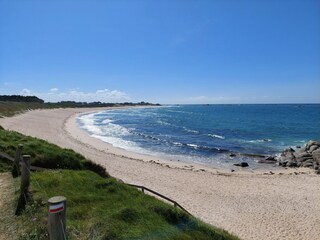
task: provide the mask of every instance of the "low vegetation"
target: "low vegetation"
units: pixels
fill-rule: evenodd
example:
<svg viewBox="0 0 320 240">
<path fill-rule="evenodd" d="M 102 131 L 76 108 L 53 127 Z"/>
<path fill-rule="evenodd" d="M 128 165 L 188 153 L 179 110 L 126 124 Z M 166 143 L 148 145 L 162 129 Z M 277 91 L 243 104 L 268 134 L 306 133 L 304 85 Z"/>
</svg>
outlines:
<svg viewBox="0 0 320 240">
<path fill-rule="evenodd" d="M 46 203 L 48 198 L 58 195 L 64 195 L 67 199 L 67 228 L 69 239 L 164 239 L 186 240 L 197 239 L 237 239 L 226 232 L 207 225 L 201 222 L 181 211 L 169 205 L 150 196 L 146 195 L 134 188 L 119 182 L 112 178 L 105 179 L 90 171 L 55 170 L 55 171 L 38 172 L 32 174 L 31 183 L 32 202 L 27 207 L 22 217 L 25 223 L 26 231 L 22 239 L 47 239 L 46 225 L 47 207 Z"/>
<path fill-rule="evenodd" d="M 0 128 L 0 151 L 8 154 L 14 157 L 18 144 L 23 144 L 23 153 L 31 156 L 31 165 L 45 168 L 56 169 L 90 170 L 94 171 L 103 177 L 107 177 L 108 175 L 103 167 L 92 162 L 88 160 L 83 156 L 69 149 L 64 149 L 57 146 L 58 145 L 51 144 L 46 141 L 37 138 L 26 136 L 17 132 L 4 130 L 3 128 Z"/>
<path fill-rule="evenodd" d="M 5 117 L 12 116 L 16 114 L 22 113 L 29 110 L 40 109 L 47 108 L 47 106 L 45 104 L 36 102 L 6 102 L 0 101 L 0 117 Z"/>
<path fill-rule="evenodd" d="M 0 173 L 7 172 L 11 171 L 12 167 L 12 162 L 6 159 L 0 157 Z"/>
<path fill-rule="evenodd" d="M 8 95 L 0 95 L 0 117 L 6 117 L 25 112 L 26 111 L 37 109 L 65 108 L 69 108 L 100 107 L 108 107 L 131 106 L 159 106 L 159 104 L 154 104 L 146 102 L 133 103 L 129 102 L 121 103 L 115 103 L 93 102 L 83 102 L 67 101 L 63 101 L 55 103 L 45 102 L 41 99 L 35 96 L 30 96 Z"/>
</svg>

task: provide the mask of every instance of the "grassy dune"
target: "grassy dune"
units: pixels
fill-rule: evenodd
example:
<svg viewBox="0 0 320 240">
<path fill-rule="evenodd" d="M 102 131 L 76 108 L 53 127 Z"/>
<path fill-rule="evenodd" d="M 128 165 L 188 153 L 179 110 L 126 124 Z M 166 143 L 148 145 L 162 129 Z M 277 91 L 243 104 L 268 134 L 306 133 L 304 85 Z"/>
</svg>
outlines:
<svg viewBox="0 0 320 240">
<path fill-rule="evenodd" d="M 50 107 L 42 103 L 32 102 L 6 102 L 0 101 L 0 117 L 11 116 L 15 115 L 16 114 L 22 113 L 26 111 L 36 109 L 48 108 Z"/>
</svg>

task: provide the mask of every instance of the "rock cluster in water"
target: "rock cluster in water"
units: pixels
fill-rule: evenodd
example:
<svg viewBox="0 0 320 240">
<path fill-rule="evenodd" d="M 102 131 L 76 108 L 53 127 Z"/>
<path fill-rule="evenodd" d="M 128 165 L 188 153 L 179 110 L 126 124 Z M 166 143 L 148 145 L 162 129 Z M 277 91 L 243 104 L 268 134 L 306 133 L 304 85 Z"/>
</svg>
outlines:
<svg viewBox="0 0 320 240">
<path fill-rule="evenodd" d="M 316 173 L 320 174 L 320 142 L 316 141 L 309 141 L 305 146 L 299 149 L 295 150 L 291 148 L 288 148 L 283 151 L 278 159 L 277 159 L 280 166 L 289 167 L 303 167 L 312 168 L 316 170 Z"/>
</svg>

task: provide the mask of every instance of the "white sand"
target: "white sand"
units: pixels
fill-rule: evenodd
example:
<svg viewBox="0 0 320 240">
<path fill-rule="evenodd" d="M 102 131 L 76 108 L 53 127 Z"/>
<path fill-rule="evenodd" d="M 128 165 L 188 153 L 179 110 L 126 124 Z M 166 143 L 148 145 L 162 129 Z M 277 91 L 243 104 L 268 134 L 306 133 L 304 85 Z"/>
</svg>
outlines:
<svg viewBox="0 0 320 240">
<path fill-rule="evenodd" d="M 112 146 L 90 136 L 76 125 L 75 118 L 76 114 L 84 112 L 93 111 L 93 109 L 55 109 L 53 110 L 37 110 L 13 117 L 0 119 L 0 125 L 8 129 L 15 130 L 28 135 L 44 139 L 63 147 L 73 149 L 90 159 L 105 166 L 110 174 L 128 183 L 143 185 L 159 192 L 175 200 L 193 214 L 206 222 L 222 228 L 244 239 L 320 239 L 320 176 L 316 175 L 310 170 L 302 169 L 278 170 L 272 175 L 267 175 L 260 171 L 253 172 L 240 170 L 234 173 L 227 170 L 223 171 L 196 165 L 185 164 L 180 162 L 165 161 L 152 156 L 147 156 L 131 153 Z"/>
</svg>

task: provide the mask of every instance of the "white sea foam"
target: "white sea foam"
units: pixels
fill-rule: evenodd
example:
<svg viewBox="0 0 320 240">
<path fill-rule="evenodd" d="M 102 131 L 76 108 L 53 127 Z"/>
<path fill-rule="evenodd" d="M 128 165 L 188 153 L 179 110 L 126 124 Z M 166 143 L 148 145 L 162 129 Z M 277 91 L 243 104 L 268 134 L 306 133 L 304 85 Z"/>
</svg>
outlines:
<svg viewBox="0 0 320 240">
<path fill-rule="evenodd" d="M 83 115 L 79 117 L 78 118 L 82 126 L 80 127 L 86 130 L 90 133 L 94 135 L 109 136 L 117 137 L 126 136 L 130 134 L 130 130 L 126 128 L 116 124 L 112 123 L 113 121 L 109 119 L 102 121 L 105 125 L 102 125 L 98 126 L 95 118 L 96 118 L 95 114 L 86 114 L 88 115 Z"/>
<path fill-rule="evenodd" d="M 214 134 L 209 134 L 207 135 L 213 138 L 225 139 L 225 137 L 220 135 Z"/>
<path fill-rule="evenodd" d="M 122 139 L 123 138 L 109 136 L 93 135 L 91 136 L 99 139 L 107 143 L 111 144 L 115 147 L 123 148 L 124 149 L 130 151 L 147 154 L 148 152 L 144 149 L 138 146 L 135 142 Z"/>
<path fill-rule="evenodd" d="M 198 149 L 200 147 L 198 145 L 194 144 L 188 144 L 186 145 L 195 149 Z"/>
<path fill-rule="evenodd" d="M 183 144 L 179 142 L 173 142 L 174 145 L 179 146 L 183 146 Z"/>
<path fill-rule="evenodd" d="M 253 143 L 257 143 L 258 141 L 258 143 L 263 142 L 270 142 L 273 140 L 271 139 L 259 139 L 255 140 L 251 140 L 247 142 Z"/>
<path fill-rule="evenodd" d="M 104 135 L 119 136 L 126 136 L 130 134 L 130 133 L 129 129 L 126 128 L 116 124 L 110 123 L 105 126 L 102 127 L 103 131 L 106 134 Z"/>
<path fill-rule="evenodd" d="M 95 120 L 94 121 L 95 113 L 90 113 L 92 114 L 87 114 L 79 116 L 77 119 L 83 124 L 93 124 Z"/>
<path fill-rule="evenodd" d="M 186 128 L 187 127 L 183 127 L 183 128 L 186 132 L 198 134 L 200 132 L 198 131 L 194 130 Z"/>
<path fill-rule="evenodd" d="M 116 147 L 122 148 L 126 150 L 146 154 L 150 154 L 148 151 L 140 147 L 134 142 L 123 139 L 124 136 L 129 136 L 131 129 L 126 128 L 117 124 L 113 123 L 114 121 L 110 119 L 106 119 L 101 122 L 105 125 L 97 125 L 97 117 L 94 113 L 92 114 L 88 114 L 78 117 L 78 120 L 81 124 L 81 128 L 89 132 L 91 136 L 99 139 Z"/>
<path fill-rule="evenodd" d="M 102 121 L 103 124 L 107 124 L 112 122 L 114 121 L 110 119 L 106 119 Z"/>
<path fill-rule="evenodd" d="M 194 114 L 195 113 L 185 111 L 173 110 L 167 110 L 168 112 L 177 113 L 189 114 L 190 115 Z"/>
<path fill-rule="evenodd" d="M 98 134 L 96 135 L 103 134 L 102 129 L 95 125 L 95 113 L 93 113 L 91 114 L 83 115 L 77 118 L 81 124 L 81 128 L 86 130 L 92 134 Z"/>
<path fill-rule="evenodd" d="M 157 123 L 161 124 L 159 125 L 171 126 L 172 124 L 165 121 L 159 120 L 157 120 Z"/>
</svg>

